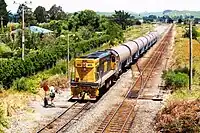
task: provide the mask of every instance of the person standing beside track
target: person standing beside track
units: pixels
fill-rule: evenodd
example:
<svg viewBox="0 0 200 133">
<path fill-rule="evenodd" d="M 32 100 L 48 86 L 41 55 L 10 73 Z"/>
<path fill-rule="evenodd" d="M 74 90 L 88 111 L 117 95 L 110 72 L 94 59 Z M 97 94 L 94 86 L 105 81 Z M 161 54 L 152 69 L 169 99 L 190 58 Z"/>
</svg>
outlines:
<svg viewBox="0 0 200 133">
<path fill-rule="evenodd" d="M 48 82 L 47 80 L 44 80 L 42 81 L 40 87 L 41 85 L 41 89 L 42 87 L 45 93 L 44 100 L 44 107 L 48 107 L 48 93 L 49 89 Z"/>
<path fill-rule="evenodd" d="M 50 92 L 51 104 L 52 107 L 55 107 L 54 103 L 53 102 L 53 101 L 55 97 L 55 90 L 54 86 L 52 86 L 48 89 L 50 89 Z"/>
</svg>

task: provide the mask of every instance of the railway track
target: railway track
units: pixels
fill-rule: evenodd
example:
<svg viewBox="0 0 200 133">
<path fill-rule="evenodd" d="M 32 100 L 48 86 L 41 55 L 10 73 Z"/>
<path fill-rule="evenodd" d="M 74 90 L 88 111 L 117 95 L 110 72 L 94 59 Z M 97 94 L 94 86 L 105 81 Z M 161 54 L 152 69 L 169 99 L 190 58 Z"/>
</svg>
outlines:
<svg viewBox="0 0 200 133">
<path fill-rule="evenodd" d="M 76 103 L 74 103 L 61 114 L 56 118 L 45 126 L 38 131 L 37 133 L 56 133 L 61 132 L 67 129 L 69 124 L 74 120 L 75 120 L 79 119 L 76 117 L 80 117 L 83 112 L 84 114 L 84 110 L 88 110 L 88 108 L 87 108 L 90 104 L 90 102 L 84 103 L 74 102 Z"/>
<path fill-rule="evenodd" d="M 144 65 L 140 67 L 140 74 L 135 81 L 135 82 L 132 86 L 128 91 L 125 96 L 125 97 L 121 103 L 108 114 L 99 127 L 95 133 L 114 132 L 121 133 L 128 132 L 131 126 L 135 116 L 136 112 L 137 111 L 135 107 L 140 96 L 140 95 L 145 87 L 155 68 L 162 56 L 162 55 L 170 40 L 171 39 L 173 26 L 169 26 L 171 27 L 166 31 L 166 33 L 163 37 L 159 43 L 159 45 L 155 50 L 153 54 L 149 59 L 148 61 L 144 63 Z M 130 98 L 134 98 L 135 99 L 130 99 Z"/>
</svg>

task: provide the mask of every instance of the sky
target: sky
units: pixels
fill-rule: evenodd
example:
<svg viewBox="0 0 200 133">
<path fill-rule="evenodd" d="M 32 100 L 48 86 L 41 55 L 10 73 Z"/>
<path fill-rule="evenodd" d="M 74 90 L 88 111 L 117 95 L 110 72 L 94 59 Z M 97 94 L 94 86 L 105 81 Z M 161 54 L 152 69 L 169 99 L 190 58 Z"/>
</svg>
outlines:
<svg viewBox="0 0 200 133">
<path fill-rule="evenodd" d="M 122 10 L 134 12 L 138 13 L 143 12 L 154 12 L 163 11 L 167 9 L 176 10 L 185 10 L 198 11 L 200 10 L 199 5 L 199 0 L 32 0 L 32 4 L 28 5 L 34 10 L 38 5 L 42 6 L 46 8 L 48 11 L 53 4 L 60 5 L 65 12 L 73 12 L 82 10 L 87 9 L 91 9 L 95 11 L 108 12 L 112 12 L 115 10 Z M 8 12 L 10 9 L 14 14 L 17 10 L 18 6 L 17 4 L 13 4 L 14 0 L 9 0 L 5 0 L 8 6 L 7 8 Z M 15 0 L 17 3 L 21 3 L 25 2 L 25 0 Z"/>
</svg>

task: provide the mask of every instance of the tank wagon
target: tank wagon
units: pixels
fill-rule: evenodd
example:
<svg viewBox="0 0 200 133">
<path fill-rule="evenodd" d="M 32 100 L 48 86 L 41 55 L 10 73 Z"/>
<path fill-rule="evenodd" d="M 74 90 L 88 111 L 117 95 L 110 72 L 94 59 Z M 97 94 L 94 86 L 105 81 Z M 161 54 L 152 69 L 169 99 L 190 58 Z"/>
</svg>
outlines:
<svg viewBox="0 0 200 133">
<path fill-rule="evenodd" d="M 74 74 L 71 81 L 71 87 L 72 99 L 81 99 L 86 93 L 88 101 L 89 100 L 96 100 L 96 99 L 99 95 L 99 89 L 103 87 L 103 85 L 105 89 L 107 89 L 111 86 L 112 82 L 117 80 L 120 75 L 123 71 L 124 70 L 132 64 L 142 55 L 157 42 L 159 36 L 157 32 L 151 32 L 146 35 L 142 37 L 140 37 L 134 40 L 127 41 L 127 42 L 112 48 L 108 49 L 104 51 L 98 51 L 93 53 L 86 56 L 82 56 L 75 59 L 74 67 L 75 69 Z"/>
</svg>

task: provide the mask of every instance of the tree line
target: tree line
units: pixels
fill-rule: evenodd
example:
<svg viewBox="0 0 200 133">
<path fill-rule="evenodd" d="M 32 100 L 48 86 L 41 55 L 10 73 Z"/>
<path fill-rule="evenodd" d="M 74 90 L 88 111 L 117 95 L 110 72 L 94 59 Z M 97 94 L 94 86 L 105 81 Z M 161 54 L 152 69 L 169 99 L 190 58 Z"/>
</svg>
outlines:
<svg viewBox="0 0 200 133">
<path fill-rule="evenodd" d="M 24 61 L 19 58 L 4 60 L 1 61 L 0 76 L 0 80 L 5 88 L 9 88 L 15 80 L 19 78 L 24 77 L 30 76 L 40 71 L 51 68 L 54 66 L 59 59 L 63 59 L 67 58 L 67 45 L 55 45 L 53 46 L 49 46 L 44 49 L 27 54 Z M 94 48 L 100 47 L 103 43 L 105 43 L 109 41 L 109 36 L 106 35 L 99 38 L 93 38 L 86 41 L 84 41 L 76 43 L 70 45 L 70 59 L 86 52 Z"/>
</svg>

